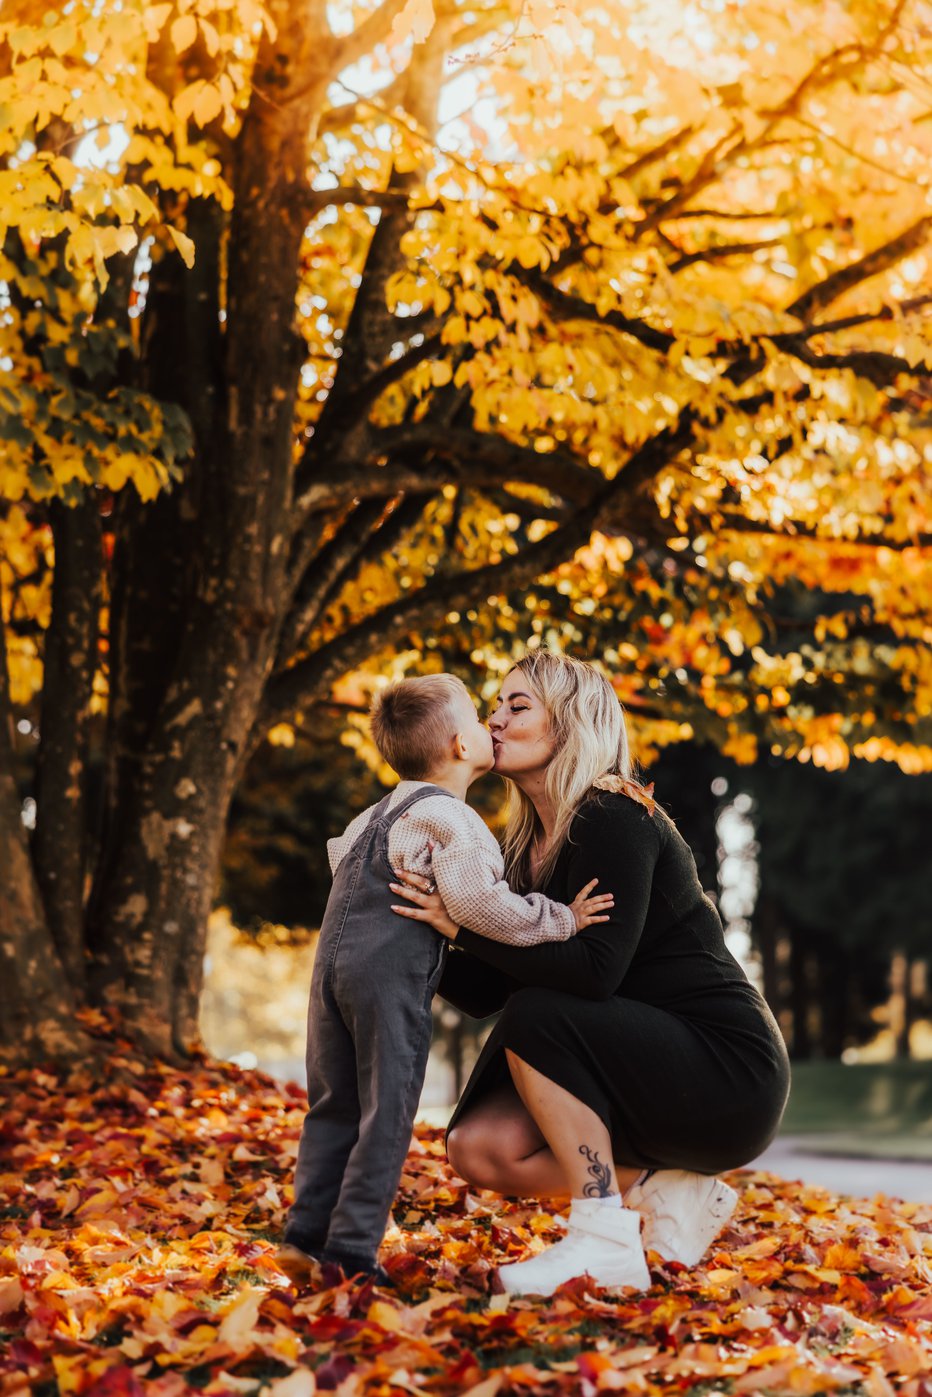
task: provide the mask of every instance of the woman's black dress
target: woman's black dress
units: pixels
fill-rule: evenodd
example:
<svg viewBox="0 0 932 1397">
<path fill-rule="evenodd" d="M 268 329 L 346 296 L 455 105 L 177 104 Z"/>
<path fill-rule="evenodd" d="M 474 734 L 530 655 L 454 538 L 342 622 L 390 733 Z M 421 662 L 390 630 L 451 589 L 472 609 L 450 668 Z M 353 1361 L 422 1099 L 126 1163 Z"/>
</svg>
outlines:
<svg viewBox="0 0 932 1397">
<path fill-rule="evenodd" d="M 726 947 L 719 914 L 702 891 L 691 850 L 659 806 L 653 812 L 626 794 L 593 790 L 578 812 L 544 893 L 567 904 L 590 879 L 599 878 L 597 892 L 613 892 L 616 906 L 609 921 L 591 926 L 568 941 L 523 949 L 494 942 L 462 927 L 437 992 L 475 1017 L 503 1011 L 483 1049 L 448 1126 L 449 1131 L 490 1090 L 511 1080 L 504 1051 L 506 1047 L 594 1110 L 610 1130 L 615 1162 L 628 1166 L 680 1168 L 712 1174 L 753 1161 L 776 1134 L 789 1090 L 789 1062 L 780 1032 L 766 1004 Z"/>
</svg>

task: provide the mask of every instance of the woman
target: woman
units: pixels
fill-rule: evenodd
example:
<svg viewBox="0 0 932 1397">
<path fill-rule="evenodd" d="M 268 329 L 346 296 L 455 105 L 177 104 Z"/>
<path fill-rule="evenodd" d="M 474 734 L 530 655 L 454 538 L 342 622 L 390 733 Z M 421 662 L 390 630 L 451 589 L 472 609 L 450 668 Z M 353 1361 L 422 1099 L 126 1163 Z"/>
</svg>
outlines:
<svg viewBox="0 0 932 1397">
<path fill-rule="evenodd" d="M 575 890 L 597 877 L 600 891 L 616 897 L 612 915 L 566 942 L 522 949 L 497 944 L 452 923 L 427 883 L 404 874 L 407 886 L 391 885 L 415 906 L 395 909 L 436 926 L 467 954 L 452 954 L 438 991 L 464 1011 L 483 1016 L 503 1009 L 449 1123 L 445 1142 L 452 1167 L 471 1183 L 506 1195 L 572 1198 L 566 1238 L 535 1257 L 499 1269 L 505 1291 L 544 1293 L 586 1271 L 601 1285 L 648 1287 L 644 1248 L 689 1265 L 696 1264 L 733 1211 L 736 1194 L 714 1175 L 754 1159 L 774 1137 L 785 1105 L 790 1075 L 785 1048 L 771 1012 L 725 946 L 721 920 L 701 888 L 691 852 L 672 822 L 632 779 L 623 715 L 611 686 L 592 666 L 552 652 L 534 651 L 508 674 L 489 724 L 495 749 L 495 771 L 509 780 L 512 798 L 505 838 L 506 873 L 513 887 L 569 902 Z"/>
</svg>

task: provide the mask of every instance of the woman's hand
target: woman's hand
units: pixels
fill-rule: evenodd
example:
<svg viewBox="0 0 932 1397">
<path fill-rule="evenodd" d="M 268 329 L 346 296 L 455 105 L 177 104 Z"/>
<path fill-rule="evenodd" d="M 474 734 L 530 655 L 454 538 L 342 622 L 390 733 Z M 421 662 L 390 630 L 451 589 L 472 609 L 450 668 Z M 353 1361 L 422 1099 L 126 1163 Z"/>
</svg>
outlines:
<svg viewBox="0 0 932 1397">
<path fill-rule="evenodd" d="M 392 910 L 402 916 L 425 922 L 451 940 L 455 940 L 459 927 L 448 914 L 442 899 L 435 886 L 428 879 L 409 871 L 396 869 L 395 874 L 400 881 L 389 885 L 392 891 L 417 905 L 410 907 L 392 904 Z"/>
<path fill-rule="evenodd" d="M 599 881 L 596 877 L 586 884 L 579 892 L 573 902 L 569 905 L 576 921 L 576 931 L 578 932 L 593 924 L 609 920 L 608 912 L 614 907 L 614 896 L 610 894 L 590 895 L 591 891 Z"/>
</svg>

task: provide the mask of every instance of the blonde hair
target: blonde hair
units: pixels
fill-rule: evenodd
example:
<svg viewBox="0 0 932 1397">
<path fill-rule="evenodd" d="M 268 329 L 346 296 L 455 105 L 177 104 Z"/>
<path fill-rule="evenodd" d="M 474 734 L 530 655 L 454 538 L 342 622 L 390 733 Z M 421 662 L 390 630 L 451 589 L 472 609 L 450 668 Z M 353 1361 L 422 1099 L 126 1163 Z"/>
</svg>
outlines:
<svg viewBox="0 0 932 1397">
<path fill-rule="evenodd" d="M 449 674 L 435 674 L 405 679 L 391 684 L 377 693 L 370 710 L 370 725 L 373 739 L 381 755 L 403 780 L 424 780 L 448 755 L 449 745 L 456 732 L 457 722 L 453 706 L 456 695 L 470 696 L 461 679 Z"/>
<path fill-rule="evenodd" d="M 557 817 L 550 846 L 533 882 L 537 887 L 545 886 L 567 838 L 574 815 L 598 779 L 605 776 L 632 777 L 632 768 L 623 709 L 609 681 L 592 665 L 557 652 L 541 649 L 530 652 L 513 668 L 523 674 L 532 693 L 543 703 L 556 749 L 545 774 L 545 794 Z M 508 781 L 510 801 L 504 840 L 506 879 L 522 891 L 531 888 L 530 858 L 531 844 L 541 825 L 532 802 L 512 781 Z"/>
</svg>

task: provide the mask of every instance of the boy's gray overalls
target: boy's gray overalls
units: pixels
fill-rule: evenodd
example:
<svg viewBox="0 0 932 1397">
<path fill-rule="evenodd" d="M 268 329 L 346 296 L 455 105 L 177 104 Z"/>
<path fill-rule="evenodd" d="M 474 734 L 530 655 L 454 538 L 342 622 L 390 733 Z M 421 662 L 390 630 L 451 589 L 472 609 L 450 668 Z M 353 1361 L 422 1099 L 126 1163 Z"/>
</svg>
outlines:
<svg viewBox="0 0 932 1397">
<path fill-rule="evenodd" d="M 395 879 L 388 857 L 389 830 L 421 798 L 450 793 L 431 785 L 408 796 L 389 811 L 389 795 L 375 806 L 369 823 L 336 870 L 317 944 L 308 1010 L 307 1043 L 308 1106 L 296 1166 L 294 1203 L 288 1217 L 285 1241 L 310 1252 L 326 1251 L 365 1270 L 374 1267 L 407 1154 L 426 1068 L 432 1028 L 431 1002 L 444 966 L 448 941 L 427 925 L 392 913 L 389 883 Z"/>
</svg>

